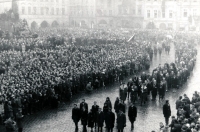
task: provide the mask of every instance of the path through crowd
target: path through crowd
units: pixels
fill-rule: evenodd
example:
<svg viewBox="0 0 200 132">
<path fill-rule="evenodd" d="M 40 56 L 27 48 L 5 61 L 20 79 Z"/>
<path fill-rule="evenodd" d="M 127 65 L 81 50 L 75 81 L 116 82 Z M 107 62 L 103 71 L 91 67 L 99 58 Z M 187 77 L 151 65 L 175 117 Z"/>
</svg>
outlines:
<svg viewBox="0 0 200 132">
<path fill-rule="evenodd" d="M 74 132 L 75 128 L 74 124 L 71 118 L 71 111 L 74 103 L 80 103 L 83 98 L 85 99 L 88 104 L 88 108 L 90 109 L 94 101 L 97 101 L 97 104 L 102 108 L 107 96 L 110 97 L 113 106 L 115 100 L 119 95 L 119 84 L 115 83 L 115 85 L 107 88 L 108 89 L 100 89 L 95 91 L 91 94 L 86 94 L 82 93 L 73 97 L 72 101 L 65 104 L 61 104 L 58 109 L 52 110 L 44 110 L 33 115 L 28 116 L 24 118 L 24 132 Z M 135 125 L 134 132 L 151 132 L 152 130 L 159 131 L 159 122 L 164 122 L 164 118 L 162 112 L 162 108 L 164 101 L 159 102 L 158 99 L 155 101 L 151 101 L 149 97 L 149 101 L 143 106 L 140 106 L 139 103 L 135 103 L 138 109 L 138 116 L 136 120 Z M 194 91 L 197 90 L 198 92 L 198 86 L 200 86 L 200 81 L 197 79 L 200 75 L 200 69 L 197 67 L 200 67 L 200 56 L 198 53 L 196 65 L 193 73 L 187 83 L 175 93 L 172 92 L 172 90 L 166 93 L 165 99 L 168 99 L 170 103 L 172 111 L 172 115 L 176 115 L 175 102 L 179 96 L 185 93 L 191 98 Z M 171 50 L 169 56 L 164 51 L 161 56 L 158 55 L 153 57 L 149 71 L 151 72 L 154 68 L 160 64 L 162 65 L 167 62 L 168 63 L 174 62 L 175 58 L 175 52 L 174 47 L 175 46 L 171 45 Z M 127 121 L 126 126 L 124 132 L 131 132 L 131 125 L 128 119 L 128 111 L 127 107 L 129 106 L 130 101 L 125 100 L 126 107 L 126 111 Z M 82 127 L 79 121 L 79 132 L 82 132 Z M 117 131 L 116 126 L 113 132 Z M 104 130 L 105 132 L 105 127 Z"/>
</svg>

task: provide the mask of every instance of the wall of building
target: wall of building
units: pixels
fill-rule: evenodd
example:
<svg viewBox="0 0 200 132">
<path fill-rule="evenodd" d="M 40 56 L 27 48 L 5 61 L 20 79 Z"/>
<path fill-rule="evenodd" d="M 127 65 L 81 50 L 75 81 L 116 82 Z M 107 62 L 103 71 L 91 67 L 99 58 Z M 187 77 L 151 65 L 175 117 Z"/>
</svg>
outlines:
<svg viewBox="0 0 200 132">
<path fill-rule="evenodd" d="M 10 10 L 12 7 L 12 0 L 0 0 L 0 14 Z"/>
<path fill-rule="evenodd" d="M 21 19 L 26 19 L 30 28 L 35 28 L 47 25 L 48 26 L 68 26 L 68 20 L 69 22 L 68 13 L 68 0 L 17 0 L 18 12 Z"/>
</svg>

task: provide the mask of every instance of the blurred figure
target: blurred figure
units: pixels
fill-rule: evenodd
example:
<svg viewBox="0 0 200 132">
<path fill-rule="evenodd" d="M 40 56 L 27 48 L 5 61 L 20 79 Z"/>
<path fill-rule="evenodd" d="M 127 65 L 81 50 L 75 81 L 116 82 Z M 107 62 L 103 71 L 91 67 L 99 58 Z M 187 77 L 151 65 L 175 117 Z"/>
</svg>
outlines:
<svg viewBox="0 0 200 132">
<path fill-rule="evenodd" d="M 134 128 L 134 122 L 136 121 L 137 113 L 137 107 L 133 105 L 135 104 L 131 103 L 131 105 L 129 107 L 128 112 L 128 116 L 131 123 L 131 130 L 135 129 Z"/>
<path fill-rule="evenodd" d="M 78 131 L 78 123 L 81 117 L 81 113 L 80 115 L 81 112 L 79 108 L 78 109 L 77 104 L 74 104 L 74 108 L 72 110 L 72 119 L 75 124 L 75 131 Z"/>
<path fill-rule="evenodd" d="M 169 119 L 170 115 L 171 117 L 171 110 L 170 105 L 168 100 L 166 100 L 166 102 L 163 106 L 163 114 L 165 118 L 166 127 L 167 125 L 168 127 Z"/>
<path fill-rule="evenodd" d="M 117 126 L 118 132 L 123 132 L 124 128 L 125 126 L 126 128 L 126 116 L 120 108 L 118 115 L 117 116 Z"/>
<path fill-rule="evenodd" d="M 105 115 L 105 122 L 107 130 L 107 132 L 113 132 L 113 130 L 115 122 L 115 114 L 113 113 L 111 108 L 109 108 L 107 113 Z"/>
</svg>

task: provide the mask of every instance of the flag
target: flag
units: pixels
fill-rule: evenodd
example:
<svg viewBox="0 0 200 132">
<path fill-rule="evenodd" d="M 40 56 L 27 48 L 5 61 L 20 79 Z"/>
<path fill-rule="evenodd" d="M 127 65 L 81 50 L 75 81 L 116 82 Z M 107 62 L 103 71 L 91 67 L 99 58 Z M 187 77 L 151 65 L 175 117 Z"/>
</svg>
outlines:
<svg viewBox="0 0 200 132">
<path fill-rule="evenodd" d="M 126 42 L 131 42 L 129 41 L 134 40 L 135 36 L 135 33 L 134 35 Z"/>
</svg>

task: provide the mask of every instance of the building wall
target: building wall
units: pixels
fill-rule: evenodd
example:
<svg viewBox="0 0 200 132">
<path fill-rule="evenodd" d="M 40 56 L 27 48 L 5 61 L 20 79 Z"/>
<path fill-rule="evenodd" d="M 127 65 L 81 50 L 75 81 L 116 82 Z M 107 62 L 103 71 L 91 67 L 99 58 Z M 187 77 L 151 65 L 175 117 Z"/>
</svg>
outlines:
<svg viewBox="0 0 200 132">
<path fill-rule="evenodd" d="M 29 26 L 34 25 L 33 23 L 36 23 L 36 25 L 40 26 L 42 22 L 46 21 L 50 27 L 55 20 L 60 25 L 66 25 L 80 27 L 86 27 L 90 28 L 99 27 L 115 27 L 144 28 L 150 28 L 152 27 L 162 29 L 177 29 L 184 28 L 187 30 L 191 27 L 197 26 L 197 29 L 199 29 L 200 23 L 200 0 L 13 0 L 16 1 L 18 6 L 20 18 L 24 19 L 25 18 L 28 22 Z M 66 13 L 62 13 L 62 9 L 64 9 Z M 52 13 L 52 9 L 54 9 L 54 14 Z M 58 15 L 56 10 L 59 9 Z M 148 12 L 150 14 L 148 17 Z"/>
<path fill-rule="evenodd" d="M 92 28 L 94 27 L 96 23 L 95 15 L 96 5 L 95 7 L 96 3 L 95 5 L 96 0 L 70 0 L 69 3 L 69 22 L 70 26 L 87 27 Z"/>
<path fill-rule="evenodd" d="M 193 23 L 195 22 L 189 22 L 189 19 L 192 19 L 196 17 L 200 16 L 200 1 L 196 0 L 159 0 L 155 1 L 153 0 L 149 0 L 144 2 L 145 6 L 144 11 L 145 12 L 144 19 L 144 25 L 148 26 L 149 23 L 154 23 L 155 27 L 158 28 L 166 27 L 166 29 L 170 29 L 179 30 L 180 28 L 184 28 L 187 30 L 192 26 L 199 26 L 199 22 L 195 24 Z M 154 13 L 156 9 L 158 13 L 158 15 L 156 18 Z M 151 16 L 149 18 L 148 16 L 148 12 L 150 11 Z M 164 18 L 163 16 L 163 12 L 165 12 Z M 187 15 L 184 15 L 184 12 L 186 12 Z"/>
<path fill-rule="evenodd" d="M 59 25 L 60 26 L 68 26 L 68 20 L 69 22 L 68 13 L 68 0 L 17 0 L 18 12 L 21 19 L 26 19 L 28 23 L 29 27 L 40 27 L 42 23 L 46 23 L 49 26 L 55 25 L 55 23 Z"/>
<path fill-rule="evenodd" d="M 1 0 L 0 3 L 0 13 L 3 13 L 10 10 L 12 7 L 12 0 Z"/>
</svg>

